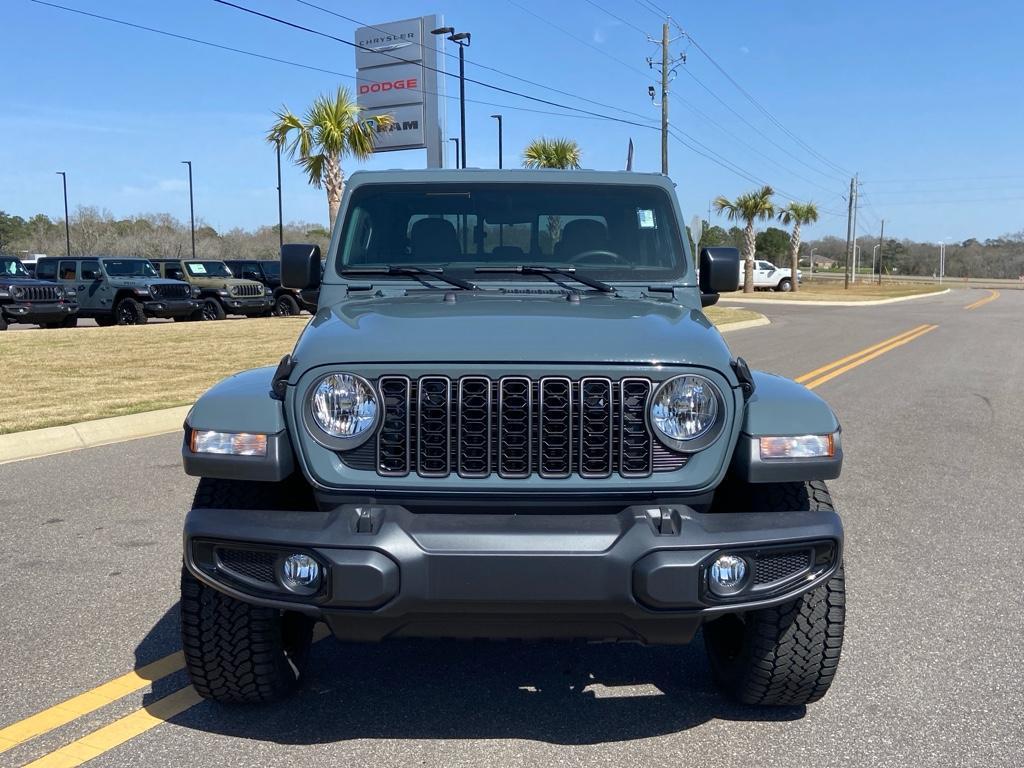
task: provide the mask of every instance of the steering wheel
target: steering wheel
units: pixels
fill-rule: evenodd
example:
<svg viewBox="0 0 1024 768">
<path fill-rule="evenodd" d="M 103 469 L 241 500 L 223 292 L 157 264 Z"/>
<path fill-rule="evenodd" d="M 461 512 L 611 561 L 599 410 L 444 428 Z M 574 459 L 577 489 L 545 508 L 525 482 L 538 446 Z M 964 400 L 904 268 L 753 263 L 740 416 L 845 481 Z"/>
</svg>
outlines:
<svg viewBox="0 0 1024 768">
<path fill-rule="evenodd" d="M 567 260 L 571 263 L 577 263 L 585 261 L 590 257 L 595 257 L 611 261 L 617 264 L 625 263 L 625 259 L 620 255 L 612 251 L 601 249 L 593 249 L 579 253 Z"/>
</svg>

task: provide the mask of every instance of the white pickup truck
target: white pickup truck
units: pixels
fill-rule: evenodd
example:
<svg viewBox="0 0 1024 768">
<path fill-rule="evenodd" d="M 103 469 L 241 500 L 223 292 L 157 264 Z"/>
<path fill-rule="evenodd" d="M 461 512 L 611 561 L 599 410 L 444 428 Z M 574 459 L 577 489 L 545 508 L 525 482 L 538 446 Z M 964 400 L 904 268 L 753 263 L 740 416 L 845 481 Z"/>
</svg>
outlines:
<svg viewBox="0 0 1024 768">
<path fill-rule="evenodd" d="M 753 277 L 755 289 L 769 289 L 784 292 L 792 291 L 792 276 L 790 268 L 780 268 L 767 261 L 755 259 Z M 739 281 L 741 287 L 744 283 L 745 275 L 745 262 L 741 260 L 740 264 Z M 802 272 L 798 270 L 797 275 L 798 282 L 802 279 Z"/>
</svg>

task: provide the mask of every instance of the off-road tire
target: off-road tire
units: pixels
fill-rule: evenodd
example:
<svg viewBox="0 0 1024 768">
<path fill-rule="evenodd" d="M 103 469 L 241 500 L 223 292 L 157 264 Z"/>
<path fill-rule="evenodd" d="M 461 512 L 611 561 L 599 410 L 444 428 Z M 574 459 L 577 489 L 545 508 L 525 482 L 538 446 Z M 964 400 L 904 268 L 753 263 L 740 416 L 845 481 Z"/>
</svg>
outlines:
<svg viewBox="0 0 1024 768">
<path fill-rule="evenodd" d="M 274 307 L 274 314 L 278 316 L 291 316 L 298 315 L 301 310 L 294 296 L 287 294 L 282 294 L 276 299 Z"/>
<path fill-rule="evenodd" d="M 114 317 L 117 325 L 138 325 L 145 324 L 147 320 L 144 309 L 141 303 L 130 297 L 127 297 L 120 300 L 116 305 L 114 309 Z"/>
<path fill-rule="evenodd" d="M 703 634 L 714 680 L 723 691 L 741 703 L 755 705 L 800 706 L 819 700 L 828 691 L 838 667 L 843 642 L 846 603 L 844 569 L 841 565 L 828 581 L 794 600 L 778 606 L 739 614 L 730 614 L 704 625 Z M 831 499 L 824 481 L 814 481 L 809 483 L 745 484 L 728 496 L 730 506 L 742 500 L 747 504 L 731 508 L 761 511 L 833 510 Z M 716 506 L 722 501 L 716 496 Z"/>
<path fill-rule="evenodd" d="M 187 670 L 193 685 L 202 697 L 223 703 L 262 703 L 280 699 L 297 687 L 303 675 L 312 639 L 313 620 L 301 614 L 252 605 L 235 599 L 205 585 L 182 568 L 180 606 L 182 641 Z"/>
<path fill-rule="evenodd" d="M 217 299 L 211 298 L 207 298 L 203 300 L 203 305 L 200 311 L 201 316 L 206 320 L 224 320 L 226 317 L 226 313 L 223 307 Z"/>
<path fill-rule="evenodd" d="M 784 278 L 777 284 L 776 290 L 780 292 L 792 292 L 792 280 L 789 278 Z"/>
<path fill-rule="evenodd" d="M 8 322 L 1 312 L 0 314 L 0 331 L 5 331 L 8 327 Z"/>
<path fill-rule="evenodd" d="M 312 639 L 313 620 L 301 614 L 252 605 L 228 596 L 204 584 L 183 567 L 181 579 L 181 633 L 187 671 L 197 692 L 206 698 L 225 703 L 260 703 L 279 699 L 295 689 L 301 681 Z M 311 490 L 299 475 L 280 483 L 245 482 L 204 478 L 199 481 L 193 507 L 254 510 L 314 508 Z"/>
</svg>

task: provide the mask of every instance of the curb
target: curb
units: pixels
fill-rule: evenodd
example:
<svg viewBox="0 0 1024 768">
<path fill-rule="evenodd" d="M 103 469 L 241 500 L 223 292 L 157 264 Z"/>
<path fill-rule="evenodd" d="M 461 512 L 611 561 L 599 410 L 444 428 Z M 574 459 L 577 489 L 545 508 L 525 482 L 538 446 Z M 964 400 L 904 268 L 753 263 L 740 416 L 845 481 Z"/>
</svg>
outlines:
<svg viewBox="0 0 1024 768">
<path fill-rule="evenodd" d="M 910 296 L 864 301 L 806 301 L 800 300 L 745 298 L 733 297 L 720 297 L 719 302 L 767 305 L 810 306 L 869 307 L 896 303 L 926 298 L 936 297 L 950 293 L 951 289 L 946 289 L 942 291 L 920 294 Z"/>
<path fill-rule="evenodd" d="M 770 319 L 764 316 L 755 319 L 726 323 L 717 327 L 720 333 L 724 333 L 768 325 L 771 323 Z"/>
<path fill-rule="evenodd" d="M 67 425 L 0 435 L 0 465 L 13 462 L 146 437 L 154 436 L 179 431 L 191 406 L 181 406 L 172 408 L 88 421 Z"/>
</svg>

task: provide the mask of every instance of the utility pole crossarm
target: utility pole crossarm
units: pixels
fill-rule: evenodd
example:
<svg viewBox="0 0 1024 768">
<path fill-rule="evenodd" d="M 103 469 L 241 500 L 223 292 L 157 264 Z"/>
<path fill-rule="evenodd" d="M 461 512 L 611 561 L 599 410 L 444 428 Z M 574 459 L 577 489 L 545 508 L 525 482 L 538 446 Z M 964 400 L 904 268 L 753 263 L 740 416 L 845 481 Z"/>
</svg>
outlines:
<svg viewBox="0 0 1024 768">
<path fill-rule="evenodd" d="M 675 66 L 680 63 L 685 63 L 685 54 L 680 54 L 677 58 L 673 58 L 670 53 L 671 44 L 683 37 L 685 33 L 673 38 L 669 37 L 670 19 L 662 24 L 662 34 L 660 40 L 648 36 L 649 41 L 661 46 L 661 63 L 658 69 L 660 77 L 661 93 L 661 171 L 663 175 L 668 175 L 669 170 L 668 149 L 669 127 L 669 85 L 675 74 Z M 655 66 L 653 59 L 648 57 L 647 61 L 652 70 Z M 650 90 L 653 97 L 653 86 Z"/>
</svg>

